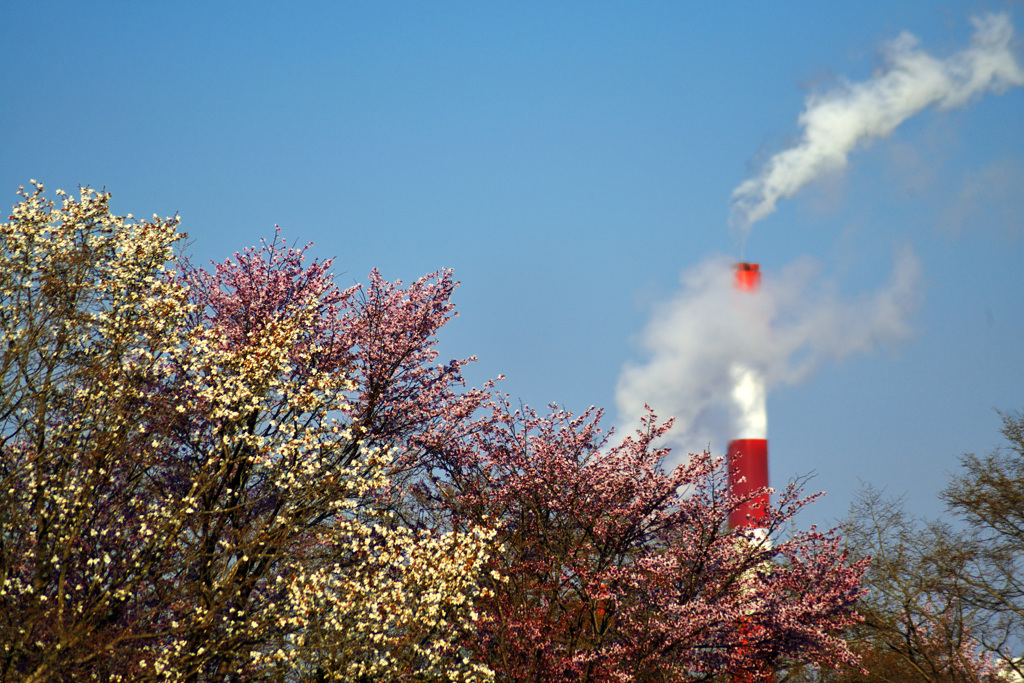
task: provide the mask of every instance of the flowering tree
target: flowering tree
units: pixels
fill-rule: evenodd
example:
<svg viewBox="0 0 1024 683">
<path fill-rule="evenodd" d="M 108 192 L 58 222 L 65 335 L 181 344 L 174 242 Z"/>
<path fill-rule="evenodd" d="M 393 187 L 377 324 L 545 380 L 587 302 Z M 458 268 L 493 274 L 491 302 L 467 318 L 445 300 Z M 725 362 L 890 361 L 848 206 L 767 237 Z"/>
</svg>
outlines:
<svg viewBox="0 0 1024 683">
<path fill-rule="evenodd" d="M 205 270 L 174 259 L 177 219 L 138 221 L 109 213 L 109 195 L 86 190 L 56 207 L 37 185 L 0 228 L 0 364 L 0 681 L 239 681 L 406 680 L 675 681 L 760 676 L 769 666 L 811 660 L 827 665 L 854 660 L 836 632 L 853 621 L 862 564 L 848 562 L 834 534 L 811 531 L 783 538 L 782 529 L 806 500 L 791 486 L 767 514 L 768 537 L 726 528 L 728 512 L 743 501 L 729 499 L 720 462 L 703 453 L 668 473 L 655 441 L 668 428 L 649 417 L 644 431 L 613 446 L 602 435 L 598 414 L 511 412 L 507 399 L 463 387 L 461 361 L 437 364 L 436 333 L 452 316 L 452 274 L 442 270 L 403 287 L 371 273 L 367 288 L 337 289 L 330 276 L 331 261 L 305 263 L 305 252 L 274 239 Z"/>
<path fill-rule="evenodd" d="M 668 473 L 661 468 L 666 451 L 652 444 L 669 427 L 648 416 L 644 431 L 612 447 L 599 428 L 600 412 L 575 417 L 558 410 L 546 417 L 527 410 L 510 413 L 507 404 L 498 408 L 498 427 L 476 441 L 475 448 L 450 456 L 456 464 L 442 465 L 436 491 L 456 526 L 497 519 L 505 550 L 494 557 L 477 649 L 501 681 L 690 681 L 728 674 L 739 677 L 761 675 L 768 666 L 811 660 L 828 666 L 855 660 L 838 634 L 857 619 L 853 606 L 859 596 L 864 563 L 849 564 L 835 534 L 811 531 L 780 540 L 782 529 L 804 503 L 797 486 L 788 487 L 767 514 L 768 534 L 777 542 L 743 531 L 730 531 L 725 524 L 730 510 L 743 501 L 729 499 L 721 461 L 704 452 Z"/>
<path fill-rule="evenodd" d="M 136 223 L 109 215 L 107 195 L 83 190 L 80 202 L 64 196 L 60 208 L 44 198 L 42 186 L 35 186 L 0 228 L 0 314 L 3 327 L 2 386 L 0 392 L 3 450 L 0 462 L 0 580 L 1 675 L 4 679 L 47 680 L 71 676 L 73 672 L 118 668 L 117 649 L 151 631 L 170 598 L 149 581 L 171 571 L 164 561 L 180 523 L 166 517 L 145 492 L 157 459 L 144 425 L 154 418 L 154 407 L 145 400 L 145 384 L 156 376 L 161 359 L 170 351 L 186 293 L 162 271 L 178 238 L 175 219 Z M 138 610 L 141 601 L 154 609 Z"/>
<path fill-rule="evenodd" d="M 330 262 L 304 264 L 304 250 L 288 248 L 277 239 L 217 266 L 213 274 L 188 268 L 183 279 L 197 304 L 191 318 L 188 353 L 176 361 L 171 387 L 180 417 L 167 427 L 177 447 L 176 466 L 188 472 L 177 481 L 217 480 L 218 488 L 196 498 L 197 522 L 188 536 L 203 556 L 187 610 L 218 608 L 220 620 L 180 641 L 182 652 L 195 652 L 216 632 L 225 640 L 214 679 L 238 667 L 239 652 L 288 672 L 290 666 L 321 676 L 393 678 L 445 670 L 471 678 L 489 673 L 463 660 L 458 645 L 462 621 L 471 621 L 476 575 L 494 535 L 476 527 L 440 534 L 425 529 L 415 533 L 398 523 L 389 507 L 391 480 L 408 469 L 418 446 L 443 439 L 479 403 L 479 391 L 457 396 L 451 386 L 460 382 L 459 363 L 432 367 L 434 334 L 450 317 L 451 274 L 424 277 L 406 291 L 372 274 L 369 292 L 337 290 L 328 273 Z M 443 561 L 426 558 L 448 549 Z"/>
<path fill-rule="evenodd" d="M 164 269 L 180 236 L 174 219 L 139 222 L 109 214 L 109 195 L 88 191 L 56 208 L 37 185 L 0 229 L 0 315 L 4 330 L 0 483 L 0 680 L 303 680 L 371 676 L 383 680 L 430 676 L 488 678 L 491 672 L 468 659 L 458 636 L 472 624 L 483 564 L 493 545 L 493 533 L 476 526 L 447 532 L 405 527 L 387 507 L 394 477 L 409 469 L 410 449 L 440 443 L 480 398 L 475 392 L 455 396 L 459 364 L 428 368 L 435 331 L 449 318 L 450 274 L 425 278 L 406 291 L 374 277 L 368 295 L 336 290 L 323 262 L 304 267 L 302 250 L 288 249 L 277 241 L 243 253 L 207 274 L 186 265 L 180 275 Z M 403 409 L 416 403 L 418 391 L 429 407 L 416 413 Z"/>
</svg>

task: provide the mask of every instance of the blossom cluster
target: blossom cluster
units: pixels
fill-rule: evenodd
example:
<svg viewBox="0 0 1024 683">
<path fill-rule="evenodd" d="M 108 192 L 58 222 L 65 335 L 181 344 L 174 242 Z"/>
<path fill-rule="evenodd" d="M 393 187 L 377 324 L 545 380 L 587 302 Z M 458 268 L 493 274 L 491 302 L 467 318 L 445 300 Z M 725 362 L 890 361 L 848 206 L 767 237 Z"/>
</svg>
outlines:
<svg viewBox="0 0 1024 683">
<path fill-rule="evenodd" d="M 724 674 L 760 681 L 779 662 L 794 660 L 833 666 L 856 661 L 841 632 L 858 619 L 855 608 L 865 563 L 849 563 L 835 532 L 785 533 L 794 513 L 809 501 L 795 484 L 780 492 L 767 514 L 764 534 L 729 529 L 728 514 L 747 500 L 729 496 L 722 460 L 702 452 L 670 472 L 661 466 L 668 451 L 655 445 L 668 426 L 649 414 L 642 431 L 615 444 L 602 432 L 598 410 L 578 416 L 557 409 L 545 417 L 527 409 L 511 412 L 506 400 L 499 426 L 480 438 L 477 449 L 463 451 L 459 469 L 452 468 L 439 491 L 454 499 L 461 520 L 480 522 L 486 516 L 496 520 L 504 547 L 490 565 L 506 581 L 490 579 L 476 647 L 482 659 L 501 672 L 503 680 L 598 681 L 633 680 L 686 681 Z"/>
</svg>

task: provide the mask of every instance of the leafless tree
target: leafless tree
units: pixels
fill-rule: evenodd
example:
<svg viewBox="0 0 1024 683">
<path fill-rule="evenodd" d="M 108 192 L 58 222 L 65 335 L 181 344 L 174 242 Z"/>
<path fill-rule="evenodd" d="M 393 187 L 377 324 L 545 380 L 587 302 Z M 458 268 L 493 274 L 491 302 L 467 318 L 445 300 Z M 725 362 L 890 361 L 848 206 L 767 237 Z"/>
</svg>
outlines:
<svg viewBox="0 0 1024 683">
<path fill-rule="evenodd" d="M 864 582 L 869 592 L 858 608 L 865 621 L 848 632 L 853 648 L 862 656 L 861 671 L 850 669 L 838 673 L 795 670 L 788 681 L 877 682 L 916 680 L 949 683 L 1020 680 L 1024 675 L 1024 548 L 1024 414 L 1002 413 L 1004 444 L 983 457 L 968 453 L 961 458 L 961 467 L 940 495 L 950 514 L 942 521 L 920 521 L 907 512 L 901 499 L 889 497 L 876 488 L 866 487 L 852 508 L 846 534 L 852 553 L 873 558 Z"/>
<path fill-rule="evenodd" d="M 965 524 L 966 530 L 941 549 L 942 571 L 958 586 L 962 587 L 964 601 L 979 613 L 983 627 L 976 632 L 985 649 L 997 655 L 1008 670 L 1024 678 L 1024 584 L 1024 414 L 1018 412 L 1000 414 L 1003 424 L 1001 432 L 1006 442 L 983 457 L 967 453 L 961 459 L 961 470 L 953 477 L 941 496 L 951 513 Z"/>
</svg>

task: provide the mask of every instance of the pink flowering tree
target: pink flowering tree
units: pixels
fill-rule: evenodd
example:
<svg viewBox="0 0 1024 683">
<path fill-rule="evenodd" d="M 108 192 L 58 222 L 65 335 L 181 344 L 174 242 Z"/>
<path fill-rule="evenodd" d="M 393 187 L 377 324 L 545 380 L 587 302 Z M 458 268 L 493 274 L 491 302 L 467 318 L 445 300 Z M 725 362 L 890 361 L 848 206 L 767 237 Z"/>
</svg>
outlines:
<svg viewBox="0 0 1024 683">
<path fill-rule="evenodd" d="M 368 285 L 339 290 L 330 273 L 332 260 L 306 263 L 305 250 L 285 246 L 278 230 L 273 241 L 258 249 L 250 249 L 214 267 L 213 273 L 187 267 L 184 279 L 199 306 L 196 323 L 210 327 L 223 345 L 244 348 L 252 338 L 267 333 L 283 317 L 292 317 L 297 310 L 308 309 L 309 325 L 299 333 L 288 351 L 290 380 L 301 381 L 321 373 L 341 372 L 353 384 L 345 410 L 346 422 L 359 436 L 352 444 L 403 445 L 399 465 L 412 466 L 424 449 L 437 449 L 475 427 L 468 419 L 487 396 L 483 390 L 465 390 L 460 370 L 475 358 L 437 363 L 436 334 L 456 314 L 450 300 L 456 286 L 451 271 L 439 271 L 420 278 L 407 287 L 385 281 L 375 269 L 370 273 Z"/>
<path fill-rule="evenodd" d="M 197 517 L 188 537 L 201 559 L 182 610 L 215 609 L 218 616 L 180 641 L 182 652 L 194 652 L 216 635 L 221 644 L 211 676 L 214 680 L 240 666 L 248 672 L 270 663 L 278 673 L 304 671 L 311 676 L 400 678 L 445 669 L 469 679 L 490 676 L 460 655 L 459 638 L 478 591 L 476 577 L 494 536 L 479 526 L 446 532 L 401 524 L 400 485 L 422 451 L 466 431 L 483 392 L 461 390 L 460 361 L 435 366 L 436 333 L 453 315 L 449 298 L 455 285 L 449 272 L 428 275 L 405 289 L 371 272 L 369 288 L 337 289 L 329 273 L 331 261 L 305 264 L 305 250 L 286 247 L 278 234 L 274 241 L 236 255 L 208 272 L 186 267 L 182 280 L 196 305 L 190 320 L 190 350 L 175 365 L 171 389 L 178 416 L 165 429 L 176 445 L 176 481 L 219 481 L 196 500 Z"/>
<path fill-rule="evenodd" d="M 729 511 L 741 501 L 729 499 L 721 460 L 703 452 L 667 473 L 662 466 L 667 451 L 653 445 L 666 428 L 649 415 L 642 431 L 613 446 L 601 431 L 599 411 L 576 416 L 557 410 L 545 417 L 528 410 L 509 412 L 507 405 L 498 407 L 495 429 L 475 441 L 474 448 L 451 456 L 456 462 L 436 478 L 438 496 L 456 524 L 495 524 L 505 549 L 492 560 L 488 598 L 475 649 L 502 681 L 692 681 L 730 674 L 740 680 L 803 660 L 830 666 L 856 661 L 840 634 L 854 621 L 864 563 L 849 563 L 835 532 L 782 533 L 796 512 L 809 501 L 794 484 L 779 494 L 766 519 L 769 539 L 726 527 Z"/>
</svg>

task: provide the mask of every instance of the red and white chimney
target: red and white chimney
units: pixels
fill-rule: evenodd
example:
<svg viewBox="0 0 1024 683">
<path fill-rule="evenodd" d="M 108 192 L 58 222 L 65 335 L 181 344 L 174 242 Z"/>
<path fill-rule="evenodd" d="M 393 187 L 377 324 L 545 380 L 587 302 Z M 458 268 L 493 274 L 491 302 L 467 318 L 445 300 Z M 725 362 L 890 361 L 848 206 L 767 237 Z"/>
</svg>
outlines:
<svg viewBox="0 0 1024 683">
<path fill-rule="evenodd" d="M 755 369 L 739 363 L 732 366 L 734 418 L 736 432 L 729 444 L 727 454 L 729 489 L 734 498 L 747 498 L 751 492 L 768 487 L 768 467 L 766 393 L 763 375 Z M 766 493 L 757 496 L 733 510 L 729 517 L 730 528 L 755 529 L 764 529 L 766 512 L 770 498 Z M 760 289 L 761 277 L 758 263 L 737 263 L 735 274 L 735 287 L 741 291 L 754 294 Z"/>
</svg>

